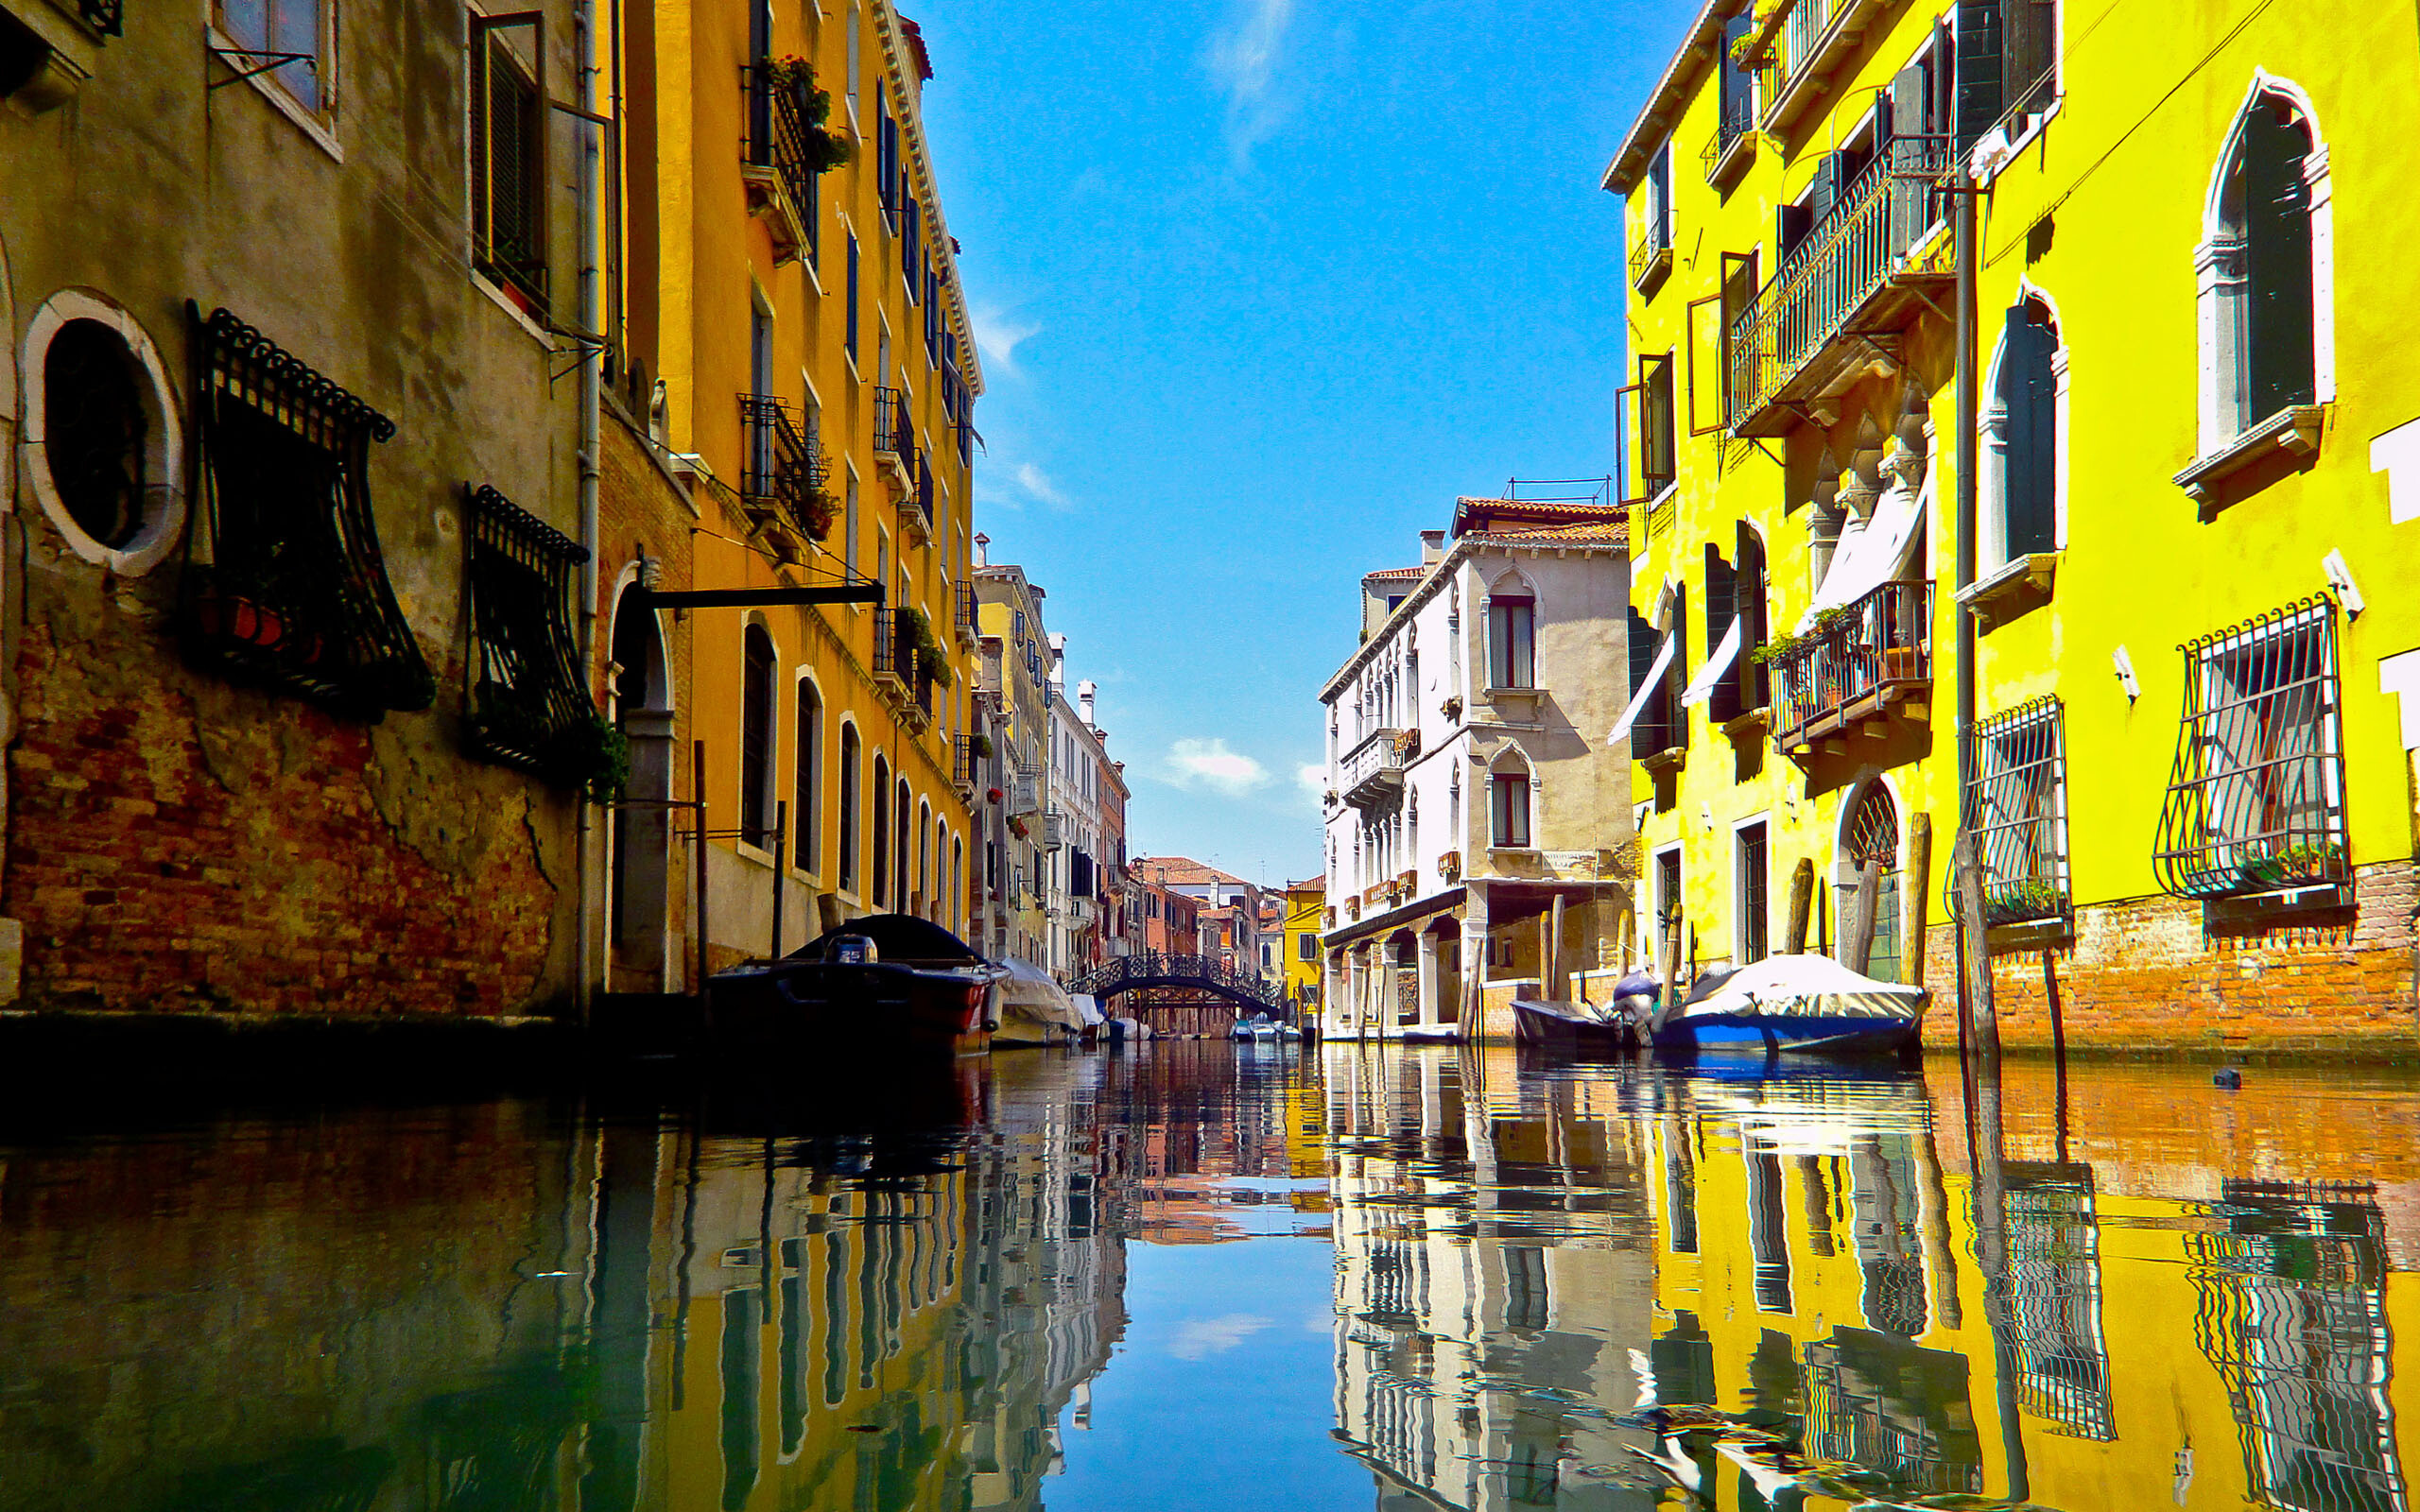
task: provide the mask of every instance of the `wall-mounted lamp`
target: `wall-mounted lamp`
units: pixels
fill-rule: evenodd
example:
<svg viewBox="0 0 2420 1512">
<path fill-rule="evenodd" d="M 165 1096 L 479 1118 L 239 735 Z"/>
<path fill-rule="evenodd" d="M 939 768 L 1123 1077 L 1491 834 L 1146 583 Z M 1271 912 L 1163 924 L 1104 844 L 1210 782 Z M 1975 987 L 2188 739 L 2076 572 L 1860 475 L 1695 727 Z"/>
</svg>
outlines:
<svg viewBox="0 0 2420 1512">
<path fill-rule="evenodd" d="M 2359 616 L 2366 606 L 2341 551 L 2331 550 L 2323 559 L 2322 566 L 2327 580 L 2349 617 Z"/>
<path fill-rule="evenodd" d="M 2139 683 L 2127 648 L 2121 644 L 2113 651 L 2113 662 L 2116 674 L 2130 703 L 2138 699 L 2140 696 Z"/>
</svg>

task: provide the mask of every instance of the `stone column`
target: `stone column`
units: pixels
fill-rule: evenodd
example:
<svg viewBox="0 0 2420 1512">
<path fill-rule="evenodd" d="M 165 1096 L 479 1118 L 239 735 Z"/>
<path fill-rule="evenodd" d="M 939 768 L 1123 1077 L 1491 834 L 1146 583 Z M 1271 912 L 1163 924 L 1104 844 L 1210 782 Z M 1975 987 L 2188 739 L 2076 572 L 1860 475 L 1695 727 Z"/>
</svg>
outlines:
<svg viewBox="0 0 2420 1512">
<path fill-rule="evenodd" d="M 1432 1028 L 1440 1022 L 1438 994 L 1439 985 L 1438 942 L 1434 932 L 1425 928 L 1416 936 L 1418 1024 Z"/>
<path fill-rule="evenodd" d="M 1461 1006 L 1461 1026 L 1464 1039 L 1478 1039 L 1488 1032 L 1481 1003 L 1481 987 L 1487 979 L 1488 905 L 1486 884 L 1475 880 L 1466 882 L 1465 916 L 1462 922 L 1462 1001 Z"/>
</svg>

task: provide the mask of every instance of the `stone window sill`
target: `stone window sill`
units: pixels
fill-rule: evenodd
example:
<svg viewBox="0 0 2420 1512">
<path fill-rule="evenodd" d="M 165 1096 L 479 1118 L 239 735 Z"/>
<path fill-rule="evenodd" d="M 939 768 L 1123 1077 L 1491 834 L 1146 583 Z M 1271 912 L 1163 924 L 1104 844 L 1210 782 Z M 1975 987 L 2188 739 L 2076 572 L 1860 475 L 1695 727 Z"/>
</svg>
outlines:
<svg viewBox="0 0 2420 1512">
<path fill-rule="evenodd" d="M 1668 771 L 1679 771 L 1685 764 L 1686 750 L 1685 747 L 1673 747 L 1638 758 L 1639 762 L 1651 771 L 1659 774 Z"/>
<path fill-rule="evenodd" d="M 2290 405 L 2244 431 L 2217 451 L 2198 458 L 2173 475 L 2173 481 L 2197 502 L 2206 514 L 2233 501 L 2228 486 L 2260 463 L 2274 461 L 2280 453 L 2296 463 L 2315 454 L 2323 438 L 2325 405 Z"/>
<path fill-rule="evenodd" d="M 1743 713 L 1720 725 L 1723 732 L 1734 740 L 1760 740 L 1768 731 L 1770 724 L 1770 707 L 1759 707 Z"/>
<path fill-rule="evenodd" d="M 1979 628 L 1988 629 L 2050 599 L 2061 553 L 2049 552 L 2019 556 L 1956 593 L 1957 600 L 1977 613 Z"/>
</svg>

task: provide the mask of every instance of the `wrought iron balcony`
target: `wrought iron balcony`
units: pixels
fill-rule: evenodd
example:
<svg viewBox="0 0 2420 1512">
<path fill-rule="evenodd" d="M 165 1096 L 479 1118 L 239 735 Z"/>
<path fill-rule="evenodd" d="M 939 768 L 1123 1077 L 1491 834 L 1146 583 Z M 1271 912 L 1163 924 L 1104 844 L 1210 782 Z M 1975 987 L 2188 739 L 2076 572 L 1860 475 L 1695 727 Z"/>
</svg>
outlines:
<svg viewBox="0 0 2420 1512">
<path fill-rule="evenodd" d="M 971 791 L 977 782 L 980 759 L 974 746 L 977 736 L 972 733 L 960 733 L 953 741 L 953 781 L 962 788 Z"/>
<path fill-rule="evenodd" d="M 1931 683 L 1929 640 L 1934 585 L 1928 580 L 1887 581 L 1789 645 L 1770 662 L 1775 746 L 1786 751 L 1802 751 L 1871 720 L 1883 718 L 1894 703 L 1926 701 Z"/>
<path fill-rule="evenodd" d="M 954 625 L 955 634 L 963 648 L 972 649 L 977 643 L 977 595 L 975 586 L 972 582 L 960 582 L 955 586 Z M 987 659 L 987 665 L 996 665 L 991 659 Z"/>
<path fill-rule="evenodd" d="M 1403 730 L 1384 727 L 1374 730 L 1343 757 L 1341 782 L 1347 802 L 1365 809 L 1385 801 L 1400 792 L 1403 784 Z"/>
<path fill-rule="evenodd" d="M 890 466 L 902 499 L 913 495 L 918 459 L 913 420 L 904 392 L 891 387 L 875 388 L 875 451 Z"/>
<path fill-rule="evenodd" d="M 830 502 L 824 491 L 825 469 L 815 435 L 796 410 L 770 397 L 745 393 L 739 396 L 743 446 L 740 491 L 743 506 L 763 524 L 777 523 L 820 541 L 828 534 L 832 521 Z"/>
<path fill-rule="evenodd" d="M 897 622 L 897 610 L 886 606 L 876 610 L 873 619 L 871 672 L 877 687 L 888 695 L 896 696 L 904 691 L 906 679 L 911 674 L 914 651 L 902 638 Z"/>
<path fill-rule="evenodd" d="M 1732 324 L 1728 423 L 1739 437 L 1777 436 L 1798 422 L 1798 409 L 1851 382 L 1923 311 L 1942 312 L 1955 275 L 1912 265 L 1907 255 L 1938 218 L 1943 198 L 1935 184 L 1952 166 L 1945 139 L 1896 138 L 1847 188 L 1837 203 Z"/>
<path fill-rule="evenodd" d="M 1666 211 L 1646 220 L 1639 240 L 1631 252 L 1629 267 L 1634 287 L 1644 291 L 1649 284 L 1669 270 L 1672 257 L 1670 213 Z"/>
<path fill-rule="evenodd" d="M 1705 181 L 1711 185 L 1720 184 L 1752 154 L 1754 136 L 1752 104 L 1744 91 L 1721 101 L 1717 129 L 1708 141 L 1702 157 Z"/>
<path fill-rule="evenodd" d="M 1780 131 L 1825 93 L 1824 83 L 1838 65 L 1844 63 L 1886 8 L 1881 0 L 1794 0 L 1778 18 L 1760 28 L 1762 43 L 1759 59 L 1765 76 L 1763 125 L 1767 131 Z"/>
<path fill-rule="evenodd" d="M 808 164 L 806 143 L 810 127 L 797 87 L 784 80 L 771 67 L 762 65 L 741 68 L 747 106 L 742 148 L 742 174 L 751 212 L 766 221 L 772 237 L 777 263 L 787 263 L 804 252 L 812 261 L 816 251 L 818 229 L 818 176 Z"/>
</svg>

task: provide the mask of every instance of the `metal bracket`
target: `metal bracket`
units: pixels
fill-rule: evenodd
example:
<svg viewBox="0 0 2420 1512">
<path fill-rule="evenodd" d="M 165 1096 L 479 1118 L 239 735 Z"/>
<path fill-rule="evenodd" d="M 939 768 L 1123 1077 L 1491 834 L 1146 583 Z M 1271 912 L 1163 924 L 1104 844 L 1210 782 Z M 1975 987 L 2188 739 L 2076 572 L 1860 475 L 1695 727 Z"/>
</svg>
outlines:
<svg viewBox="0 0 2420 1512">
<path fill-rule="evenodd" d="M 234 72 L 229 77 L 209 83 L 205 87 L 207 92 L 263 75 L 295 61 L 318 62 L 317 53 L 268 51 L 239 48 L 212 46 L 207 51 Z M 253 60 L 253 66 L 242 67 L 235 60 Z"/>
</svg>

